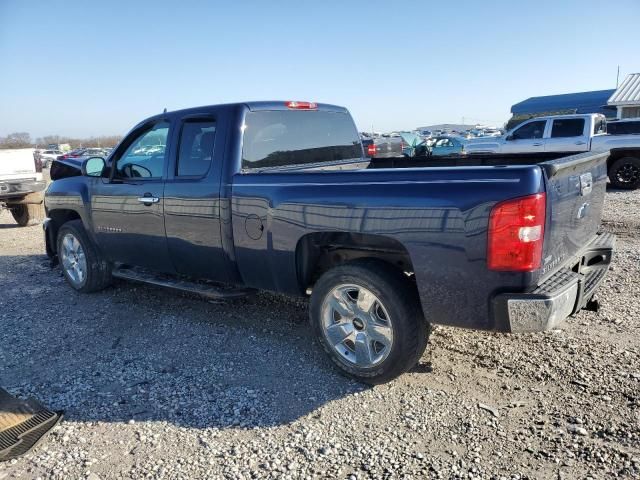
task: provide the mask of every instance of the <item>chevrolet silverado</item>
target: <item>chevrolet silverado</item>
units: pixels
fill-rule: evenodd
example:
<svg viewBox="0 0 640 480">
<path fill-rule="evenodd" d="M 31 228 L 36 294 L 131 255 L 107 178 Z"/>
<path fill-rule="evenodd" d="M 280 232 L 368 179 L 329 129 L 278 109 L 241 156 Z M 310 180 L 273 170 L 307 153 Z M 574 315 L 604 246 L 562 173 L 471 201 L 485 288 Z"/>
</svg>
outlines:
<svg viewBox="0 0 640 480">
<path fill-rule="evenodd" d="M 47 254 L 60 264 L 70 286 L 83 293 L 105 289 L 115 277 L 186 290 L 226 299 L 260 289 L 310 297 L 310 323 L 321 345 L 340 370 L 367 383 L 385 383 L 412 368 L 424 353 L 431 324 L 507 332 L 529 332 L 557 328 L 566 318 L 584 308 L 596 309 L 595 292 L 611 264 L 615 237 L 598 232 L 605 195 L 607 154 L 586 153 L 547 161 L 531 158 L 519 164 L 486 165 L 442 157 L 437 167 L 386 168 L 365 157 L 356 128 L 347 110 L 334 105 L 286 101 L 241 103 L 202 107 L 165 113 L 141 121 L 106 158 L 55 160 L 45 199 L 47 218 L 44 223 Z"/>
</svg>

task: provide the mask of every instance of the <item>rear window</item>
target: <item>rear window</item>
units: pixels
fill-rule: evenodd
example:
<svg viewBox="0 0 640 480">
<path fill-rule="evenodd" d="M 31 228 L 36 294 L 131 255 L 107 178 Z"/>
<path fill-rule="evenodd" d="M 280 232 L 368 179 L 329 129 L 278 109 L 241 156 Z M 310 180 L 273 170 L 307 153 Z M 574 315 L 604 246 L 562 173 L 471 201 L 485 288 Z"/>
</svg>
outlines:
<svg viewBox="0 0 640 480">
<path fill-rule="evenodd" d="M 177 176 L 204 176 L 209 170 L 213 155 L 216 125 L 213 119 L 199 119 L 185 122 L 182 127 L 177 168 Z"/>
<path fill-rule="evenodd" d="M 553 120 L 553 123 L 551 135 L 552 138 L 567 137 L 571 137 L 582 136 L 584 131 L 585 119 L 559 119 L 557 120 Z"/>
<path fill-rule="evenodd" d="M 303 165 L 328 162 L 338 162 L 362 158 L 362 148 L 356 128 L 348 114 L 337 112 L 309 111 L 259 111 L 246 113 L 243 144 L 242 169 L 263 168 Z"/>
<path fill-rule="evenodd" d="M 607 124 L 607 129 L 609 134 L 617 135 L 628 134 L 640 134 L 640 121 L 623 121 L 621 122 L 612 122 Z"/>
</svg>

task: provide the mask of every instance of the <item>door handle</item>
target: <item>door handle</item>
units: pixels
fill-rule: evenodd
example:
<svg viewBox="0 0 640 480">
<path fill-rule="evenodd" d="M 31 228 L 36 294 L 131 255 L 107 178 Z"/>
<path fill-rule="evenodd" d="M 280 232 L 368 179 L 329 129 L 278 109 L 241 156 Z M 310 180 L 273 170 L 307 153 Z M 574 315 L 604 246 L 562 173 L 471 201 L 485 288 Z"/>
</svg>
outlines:
<svg viewBox="0 0 640 480">
<path fill-rule="evenodd" d="M 574 145 L 584 145 L 587 143 L 583 141 L 578 141 L 574 143 L 576 144 Z"/>
<path fill-rule="evenodd" d="M 533 143 L 532 146 L 541 146 L 544 144 L 540 143 Z"/>
<path fill-rule="evenodd" d="M 159 202 L 159 198 L 158 197 L 154 197 L 149 195 L 149 196 L 138 197 L 137 200 L 142 203 L 148 204 L 157 203 Z"/>
</svg>

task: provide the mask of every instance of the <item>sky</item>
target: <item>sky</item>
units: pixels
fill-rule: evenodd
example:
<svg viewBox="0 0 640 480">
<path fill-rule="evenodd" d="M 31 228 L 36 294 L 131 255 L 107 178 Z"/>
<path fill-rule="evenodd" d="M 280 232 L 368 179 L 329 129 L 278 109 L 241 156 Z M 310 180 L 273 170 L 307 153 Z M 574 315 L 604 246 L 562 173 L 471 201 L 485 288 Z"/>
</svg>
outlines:
<svg viewBox="0 0 640 480">
<path fill-rule="evenodd" d="M 74 1 L 0 0 L 0 135 L 27 130 L 33 138 L 50 134 L 83 137 L 126 133 L 138 121 L 162 111 L 211 104 L 253 100 L 305 100 L 337 104 L 349 108 L 360 130 L 390 131 L 440 123 L 477 123 L 501 125 L 509 118 L 510 105 L 533 96 L 615 88 L 618 65 L 621 81 L 625 74 L 640 71 L 640 51 L 634 34 L 640 21 L 640 0 L 491 1 L 459 0 L 455 2 L 326 0 L 262 1 Z"/>
</svg>

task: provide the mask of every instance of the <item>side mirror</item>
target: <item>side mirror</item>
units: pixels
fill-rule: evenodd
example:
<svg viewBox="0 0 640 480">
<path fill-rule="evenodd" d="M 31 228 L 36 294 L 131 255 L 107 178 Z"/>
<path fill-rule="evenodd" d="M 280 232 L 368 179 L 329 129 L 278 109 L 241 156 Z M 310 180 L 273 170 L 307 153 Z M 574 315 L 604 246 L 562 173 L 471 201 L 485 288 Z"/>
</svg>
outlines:
<svg viewBox="0 0 640 480">
<path fill-rule="evenodd" d="M 92 157 L 85 160 L 82 164 L 81 170 L 83 176 L 98 177 L 102 177 L 105 169 L 106 165 L 104 158 L 100 157 Z"/>
<path fill-rule="evenodd" d="M 515 139 L 514 138 L 513 134 L 510 134 L 505 137 L 506 142 L 507 141 L 511 141 Z"/>
</svg>

